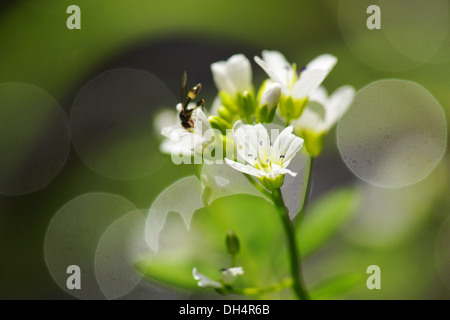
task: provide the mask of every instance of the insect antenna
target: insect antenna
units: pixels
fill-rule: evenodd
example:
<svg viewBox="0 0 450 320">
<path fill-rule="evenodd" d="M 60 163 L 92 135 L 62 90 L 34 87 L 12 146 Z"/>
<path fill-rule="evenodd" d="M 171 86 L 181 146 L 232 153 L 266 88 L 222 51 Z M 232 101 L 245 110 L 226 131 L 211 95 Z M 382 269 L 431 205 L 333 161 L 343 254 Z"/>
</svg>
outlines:
<svg viewBox="0 0 450 320">
<path fill-rule="evenodd" d="M 187 72 L 185 71 L 183 71 L 181 78 L 181 97 L 180 101 L 182 105 L 183 110 L 184 109 L 186 108 L 188 104 L 187 99 Z"/>
</svg>

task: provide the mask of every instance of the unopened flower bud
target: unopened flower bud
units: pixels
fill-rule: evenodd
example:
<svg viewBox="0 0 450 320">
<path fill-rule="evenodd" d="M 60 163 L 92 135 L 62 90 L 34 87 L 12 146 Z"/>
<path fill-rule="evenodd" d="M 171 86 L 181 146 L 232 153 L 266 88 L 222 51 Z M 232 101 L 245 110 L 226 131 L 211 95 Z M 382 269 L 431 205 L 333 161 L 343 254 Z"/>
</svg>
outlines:
<svg viewBox="0 0 450 320">
<path fill-rule="evenodd" d="M 281 92 L 281 86 L 277 83 L 271 83 L 267 88 L 262 95 L 260 103 L 261 106 L 267 105 L 269 109 L 273 108 L 276 104 L 277 105 L 280 98 Z"/>
<path fill-rule="evenodd" d="M 208 119 L 210 124 L 212 128 L 220 130 L 222 134 L 226 135 L 226 130 L 232 128 L 232 125 L 227 121 L 220 117 L 216 116 L 210 116 Z"/>
<path fill-rule="evenodd" d="M 236 235 L 232 230 L 229 230 L 226 237 L 226 244 L 227 252 L 231 255 L 235 255 L 239 253 L 240 249 L 240 245 L 239 240 Z"/>
</svg>

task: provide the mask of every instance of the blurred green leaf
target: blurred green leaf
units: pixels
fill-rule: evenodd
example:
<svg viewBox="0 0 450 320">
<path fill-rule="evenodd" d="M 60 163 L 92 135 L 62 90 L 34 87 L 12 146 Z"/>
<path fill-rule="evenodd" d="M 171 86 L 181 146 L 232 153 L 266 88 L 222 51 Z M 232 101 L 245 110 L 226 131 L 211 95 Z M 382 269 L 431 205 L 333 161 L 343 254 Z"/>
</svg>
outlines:
<svg viewBox="0 0 450 320">
<path fill-rule="evenodd" d="M 304 219 L 297 226 L 297 241 L 299 245 L 301 254 L 303 258 L 307 257 L 325 244 L 355 213 L 359 202 L 359 194 L 355 188 L 341 188 L 327 194 L 315 202 L 306 212 Z"/>
<path fill-rule="evenodd" d="M 349 291 L 364 283 L 363 279 L 363 275 L 360 273 L 350 273 L 336 276 L 328 279 L 316 286 L 311 289 L 311 295 L 312 299 L 316 300 L 331 299 L 348 292 Z"/>
<path fill-rule="evenodd" d="M 149 279 L 156 280 L 169 285 L 190 290 L 198 289 L 197 283 L 193 278 L 192 272 L 193 268 L 192 265 L 195 264 L 188 260 L 182 261 L 173 261 L 173 259 L 160 259 L 151 260 L 136 262 L 135 269 Z M 217 271 L 217 276 L 221 275 Z M 203 269 L 201 273 L 205 273 Z"/>
<path fill-rule="evenodd" d="M 226 242 L 226 237 L 229 230 L 233 230 L 239 239 L 240 245 L 240 250 L 236 257 L 236 266 L 242 266 L 245 275 L 239 277 L 234 285 L 238 288 L 251 287 L 265 287 L 278 282 L 287 276 L 287 264 L 288 260 L 285 245 L 285 238 L 278 214 L 272 204 L 262 198 L 250 195 L 239 194 L 220 198 L 214 201 L 210 205 L 194 212 L 188 232 L 185 226 L 183 220 L 179 214 L 170 213 L 160 234 L 160 250 L 149 260 L 136 263 L 136 268 L 148 278 L 189 290 L 198 289 L 197 282 L 193 279 L 192 272 L 194 266 L 200 272 L 215 280 L 221 277 L 220 269 L 231 267 L 231 255 L 227 253 Z"/>
</svg>

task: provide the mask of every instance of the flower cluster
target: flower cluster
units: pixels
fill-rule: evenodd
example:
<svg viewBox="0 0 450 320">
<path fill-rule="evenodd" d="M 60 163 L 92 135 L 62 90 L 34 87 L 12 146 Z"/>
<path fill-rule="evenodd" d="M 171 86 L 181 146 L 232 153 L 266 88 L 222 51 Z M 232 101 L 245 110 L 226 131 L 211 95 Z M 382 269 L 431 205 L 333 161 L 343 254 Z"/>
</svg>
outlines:
<svg viewBox="0 0 450 320">
<path fill-rule="evenodd" d="M 255 61 L 268 76 L 256 91 L 253 85 L 251 63 L 243 54 L 235 54 L 227 60 L 213 63 L 211 69 L 218 93 L 207 115 L 203 109 L 204 100 L 200 99 L 196 104 L 193 100 L 200 94 L 201 84 L 188 88 L 186 72 L 182 76 L 181 102 L 176 106 L 176 111 L 161 113 L 156 119 L 156 123 L 165 138 L 160 147 L 162 152 L 170 153 L 173 161 L 178 164 L 184 161 L 175 161 L 180 155 L 189 161 L 192 157 L 207 165 L 213 160 L 217 163 L 223 163 L 246 176 L 249 182 L 274 204 L 282 219 L 288 239 L 292 278 L 289 282 L 298 298 L 309 299 L 300 279 L 298 263 L 299 259 L 295 242 L 295 230 L 290 219 L 289 210 L 284 201 L 282 191 L 285 175 L 296 176 L 298 172 L 294 172 L 289 166 L 298 153 L 304 146 L 310 157 L 315 158 L 321 153 L 325 136 L 348 108 L 353 100 L 355 90 L 349 86 L 342 86 L 329 96 L 326 90 L 321 84 L 336 64 L 338 59 L 330 54 L 320 55 L 298 71 L 295 64 L 290 64 L 282 54 L 276 51 L 264 50 L 261 57 L 254 57 Z M 244 292 L 234 289 L 235 279 L 244 272 L 242 267 L 236 267 L 236 257 L 239 252 L 239 240 L 231 230 L 226 237 L 227 252 L 231 257 L 231 267 L 220 269 L 221 273 L 216 281 L 193 268 L 192 275 L 199 287 L 211 287 L 221 294 Z M 208 186 L 203 186 L 203 198 L 207 193 Z M 253 289 L 247 292 L 260 292 Z"/>
<path fill-rule="evenodd" d="M 220 147 L 228 150 L 214 153 L 220 155 L 220 159 L 233 168 L 244 173 L 258 178 L 263 186 L 270 191 L 283 185 L 284 174 L 293 175 L 297 174 L 287 168 L 292 159 L 304 144 L 309 156 L 316 157 L 321 153 L 325 136 L 351 104 L 355 90 L 350 86 L 343 86 L 329 96 L 326 90 L 321 84 L 336 64 L 338 59 L 330 54 L 320 55 L 298 71 L 295 63 L 291 65 L 280 52 L 264 50 L 261 57 L 254 56 L 255 61 L 265 72 L 269 78 L 264 81 L 256 93 L 252 81 L 251 62 L 242 54 L 235 54 L 227 60 L 214 63 L 210 66 L 214 81 L 218 89 L 218 95 L 211 107 L 209 118 L 198 104 L 190 103 L 185 106 L 177 104 L 177 113 L 189 114 L 189 119 L 185 119 L 185 123 L 193 124 L 191 129 L 181 125 L 179 117 L 174 114 L 175 123 L 162 128 L 162 134 L 166 138 L 161 145 L 161 151 L 172 154 L 204 154 L 205 150 Z M 281 132 L 273 139 L 269 134 L 265 123 L 272 123 L 279 126 Z M 234 150 L 230 157 L 229 149 Z"/>
</svg>

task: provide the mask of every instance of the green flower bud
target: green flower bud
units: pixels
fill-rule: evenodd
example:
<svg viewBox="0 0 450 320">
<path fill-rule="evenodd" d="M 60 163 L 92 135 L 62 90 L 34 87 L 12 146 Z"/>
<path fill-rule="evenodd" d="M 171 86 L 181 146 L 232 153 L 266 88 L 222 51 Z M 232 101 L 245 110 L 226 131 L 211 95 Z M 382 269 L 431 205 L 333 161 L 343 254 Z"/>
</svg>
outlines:
<svg viewBox="0 0 450 320">
<path fill-rule="evenodd" d="M 276 83 L 267 84 L 267 82 L 265 86 L 265 91 L 261 95 L 259 101 L 260 108 L 259 108 L 257 113 L 259 121 L 263 123 L 264 122 L 272 122 L 275 115 L 276 108 L 280 98 L 281 92 L 281 86 Z"/>
<path fill-rule="evenodd" d="M 239 93 L 236 96 L 237 105 L 239 110 L 238 109 L 238 114 L 241 119 L 246 119 L 247 123 L 252 123 L 252 119 L 256 109 L 256 102 L 253 93 L 250 91 L 245 91 L 243 94 Z"/>
<path fill-rule="evenodd" d="M 257 112 L 257 117 L 259 122 L 263 123 L 266 122 L 267 118 L 269 113 L 268 106 L 266 103 L 265 105 L 259 108 Z"/>
<path fill-rule="evenodd" d="M 210 123 L 212 128 L 220 130 L 220 132 L 224 135 L 226 135 L 226 130 L 232 128 L 232 125 L 227 121 L 220 117 L 216 116 L 210 116 L 208 119 Z"/>
<path fill-rule="evenodd" d="M 239 240 L 234 231 L 230 230 L 229 230 L 226 237 L 226 244 L 227 252 L 231 255 L 233 256 L 238 254 L 240 250 L 240 245 Z"/>
<path fill-rule="evenodd" d="M 219 95 L 221 99 L 222 103 L 223 106 L 228 109 L 231 113 L 235 113 L 238 111 L 235 103 L 233 100 L 233 98 L 229 96 L 226 92 L 220 91 L 219 90 Z"/>
<path fill-rule="evenodd" d="M 265 122 L 273 122 L 274 117 L 276 113 L 277 107 L 278 106 L 276 106 L 272 108 L 269 113 L 267 117 Z"/>
<path fill-rule="evenodd" d="M 280 175 L 274 178 L 269 178 L 265 177 L 259 178 L 261 182 L 262 185 L 269 190 L 272 191 L 272 190 L 280 188 L 283 184 L 284 180 L 284 175 Z"/>
<path fill-rule="evenodd" d="M 307 130 L 305 130 L 298 133 L 298 135 L 304 139 L 304 146 L 306 150 L 311 157 L 315 157 L 319 156 L 323 148 L 324 142 L 326 136 L 326 132 L 321 132 L 319 133 Z"/>
<path fill-rule="evenodd" d="M 279 101 L 281 93 L 281 86 L 277 83 L 273 83 L 269 85 L 268 84 L 267 88 L 261 97 L 260 102 L 261 105 L 265 105 L 267 104 L 269 109 L 271 109 L 277 105 Z"/>
<path fill-rule="evenodd" d="M 223 106 L 220 106 L 218 109 L 218 113 L 220 117 L 227 121 L 227 122 L 231 123 L 234 121 L 232 121 L 234 117 L 234 113 L 233 113 L 227 108 Z"/>
<path fill-rule="evenodd" d="M 303 99 L 298 100 L 294 100 L 291 96 L 286 97 L 283 95 L 281 95 L 280 100 L 279 107 L 280 115 L 284 118 L 289 122 L 296 119 L 300 117 L 308 102 L 308 98 L 307 97 Z"/>
<path fill-rule="evenodd" d="M 244 106 L 247 114 L 252 115 L 255 113 L 256 107 L 256 103 L 254 95 L 251 91 L 248 91 L 244 92 Z"/>
</svg>

